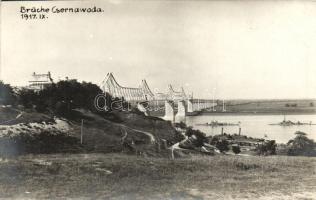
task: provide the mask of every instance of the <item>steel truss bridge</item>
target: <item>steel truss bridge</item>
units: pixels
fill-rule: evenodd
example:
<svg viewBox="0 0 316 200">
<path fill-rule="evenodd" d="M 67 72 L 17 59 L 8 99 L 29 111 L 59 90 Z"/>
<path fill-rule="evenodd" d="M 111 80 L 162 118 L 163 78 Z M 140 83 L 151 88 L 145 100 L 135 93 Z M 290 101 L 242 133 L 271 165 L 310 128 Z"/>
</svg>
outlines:
<svg viewBox="0 0 316 200">
<path fill-rule="evenodd" d="M 108 73 L 104 79 L 101 84 L 101 89 L 105 92 L 109 93 L 113 97 L 122 98 L 133 105 L 135 105 L 143 112 L 148 115 L 149 111 L 153 111 L 158 108 L 164 111 L 164 120 L 176 121 L 178 117 L 180 120 L 187 115 L 193 115 L 203 110 L 212 108 L 216 105 L 213 100 L 203 99 L 195 99 L 191 96 L 186 94 L 182 86 L 179 92 L 175 90 L 171 84 L 168 85 L 168 91 L 165 93 L 158 93 L 154 94 L 149 87 L 145 79 L 143 79 L 138 87 L 126 87 L 122 86 L 117 82 L 112 73 Z M 143 107 L 144 103 L 149 106 Z"/>
</svg>

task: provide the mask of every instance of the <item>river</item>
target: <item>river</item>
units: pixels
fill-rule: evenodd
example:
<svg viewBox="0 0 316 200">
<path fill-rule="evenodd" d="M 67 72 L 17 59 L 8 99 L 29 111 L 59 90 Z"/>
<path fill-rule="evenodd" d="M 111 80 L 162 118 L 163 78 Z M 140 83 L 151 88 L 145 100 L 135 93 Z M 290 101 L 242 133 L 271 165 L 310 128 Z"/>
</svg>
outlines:
<svg viewBox="0 0 316 200">
<path fill-rule="evenodd" d="M 307 133 L 309 138 L 316 140 L 316 125 L 297 125 L 290 126 L 268 125 L 273 124 L 283 121 L 284 117 L 283 115 L 269 115 L 265 114 L 259 115 L 260 114 L 252 115 L 241 115 L 233 114 L 235 115 L 224 114 L 216 115 L 206 114 L 196 116 L 187 116 L 185 121 L 187 125 L 202 131 L 208 135 L 215 135 L 221 133 L 221 126 L 216 127 L 201 125 L 197 125 L 209 122 L 214 121 L 230 123 L 236 123 L 240 122 L 241 134 L 253 137 L 260 138 L 273 139 L 280 143 L 285 143 L 296 136 L 293 134 L 297 131 L 301 131 Z M 303 115 L 287 115 L 285 120 L 290 120 L 294 122 L 299 121 L 303 123 L 308 123 L 311 121 L 316 124 L 316 115 Z M 238 133 L 239 129 L 239 126 L 224 126 L 224 132 L 231 134 Z"/>
</svg>

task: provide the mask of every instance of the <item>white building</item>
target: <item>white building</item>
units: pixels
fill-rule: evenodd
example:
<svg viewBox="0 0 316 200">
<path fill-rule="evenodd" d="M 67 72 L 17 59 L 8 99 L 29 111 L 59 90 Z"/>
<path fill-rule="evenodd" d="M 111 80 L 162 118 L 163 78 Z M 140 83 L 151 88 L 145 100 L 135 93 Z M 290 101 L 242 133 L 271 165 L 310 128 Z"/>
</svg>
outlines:
<svg viewBox="0 0 316 200">
<path fill-rule="evenodd" d="M 32 79 L 33 80 L 29 81 L 29 85 L 28 88 L 31 89 L 38 91 L 43 89 L 49 85 L 51 85 L 53 83 L 53 79 L 51 77 L 51 73 L 49 72 L 46 74 L 36 74 L 35 71 L 32 75 Z"/>
</svg>

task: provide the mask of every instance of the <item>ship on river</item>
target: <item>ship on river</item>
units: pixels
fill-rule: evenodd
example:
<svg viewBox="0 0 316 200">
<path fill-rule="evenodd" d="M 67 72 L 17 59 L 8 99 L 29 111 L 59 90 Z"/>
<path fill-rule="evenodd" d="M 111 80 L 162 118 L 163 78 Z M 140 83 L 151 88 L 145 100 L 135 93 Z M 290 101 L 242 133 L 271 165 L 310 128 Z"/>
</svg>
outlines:
<svg viewBox="0 0 316 200">
<path fill-rule="evenodd" d="M 241 123 L 240 122 L 236 123 L 218 122 L 219 121 L 211 121 L 210 123 L 206 122 L 208 123 L 198 124 L 197 125 L 211 126 L 213 127 L 220 126 L 239 126 Z"/>
<path fill-rule="evenodd" d="M 313 124 L 311 120 L 309 123 L 297 121 L 298 122 L 294 122 L 290 120 L 286 120 L 285 115 L 284 118 L 282 122 L 274 124 L 268 124 L 271 125 L 288 126 L 293 126 L 308 125 L 316 125 L 316 124 Z"/>
</svg>

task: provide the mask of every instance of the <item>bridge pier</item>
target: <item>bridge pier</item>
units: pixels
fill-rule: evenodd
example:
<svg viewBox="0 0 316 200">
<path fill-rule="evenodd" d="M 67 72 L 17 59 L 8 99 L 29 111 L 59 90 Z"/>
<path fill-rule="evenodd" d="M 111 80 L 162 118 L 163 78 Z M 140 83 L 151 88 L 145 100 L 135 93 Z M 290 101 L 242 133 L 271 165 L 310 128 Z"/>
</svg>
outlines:
<svg viewBox="0 0 316 200">
<path fill-rule="evenodd" d="M 178 100 L 177 105 L 178 105 L 178 109 L 177 113 L 175 117 L 176 122 L 183 122 L 185 121 L 186 113 L 185 101 L 183 100 Z"/>
<path fill-rule="evenodd" d="M 174 110 L 173 101 L 170 101 L 166 100 L 165 103 L 165 114 L 163 118 L 165 120 L 174 122 L 175 120 Z"/>
<path fill-rule="evenodd" d="M 194 112 L 194 105 L 192 100 L 190 99 L 188 100 L 187 101 L 187 112 Z"/>
<path fill-rule="evenodd" d="M 179 100 L 178 103 L 178 111 L 176 115 L 176 117 L 185 117 L 186 115 L 185 103 L 184 100 Z"/>
</svg>

